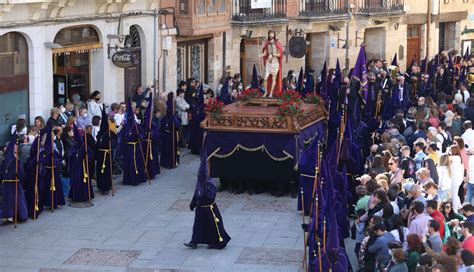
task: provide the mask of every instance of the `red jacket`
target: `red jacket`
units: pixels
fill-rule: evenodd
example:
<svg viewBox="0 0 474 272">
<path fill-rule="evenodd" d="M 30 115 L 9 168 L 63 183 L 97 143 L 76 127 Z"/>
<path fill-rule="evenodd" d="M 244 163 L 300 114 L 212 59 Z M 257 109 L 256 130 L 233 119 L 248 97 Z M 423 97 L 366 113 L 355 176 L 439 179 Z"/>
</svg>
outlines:
<svg viewBox="0 0 474 272">
<path fill-rule="evenodd" d="M 443 240 L 444 236 L 445 223 L 445 219 L 443 215 L 437 210 L 435 210 L 430 216 L 439 223 L 440 227 L 439 231 L 441 239 Z"/>
</svg>

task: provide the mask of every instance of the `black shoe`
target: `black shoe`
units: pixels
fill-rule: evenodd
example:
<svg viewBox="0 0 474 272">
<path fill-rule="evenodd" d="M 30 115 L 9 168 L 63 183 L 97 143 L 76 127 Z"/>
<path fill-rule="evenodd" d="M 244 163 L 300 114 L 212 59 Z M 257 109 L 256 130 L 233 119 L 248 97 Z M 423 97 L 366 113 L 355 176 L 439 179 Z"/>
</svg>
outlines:
<svg viewBox="0 0 474 272">
<path fill-rule="evenodd" d="M 197 244 L 195 244 L 191 242 L 187 243 L 184 243 L 185 246 L 191 248 L 192 249 L 196 249 L 197 248 Z"/>
</svg>

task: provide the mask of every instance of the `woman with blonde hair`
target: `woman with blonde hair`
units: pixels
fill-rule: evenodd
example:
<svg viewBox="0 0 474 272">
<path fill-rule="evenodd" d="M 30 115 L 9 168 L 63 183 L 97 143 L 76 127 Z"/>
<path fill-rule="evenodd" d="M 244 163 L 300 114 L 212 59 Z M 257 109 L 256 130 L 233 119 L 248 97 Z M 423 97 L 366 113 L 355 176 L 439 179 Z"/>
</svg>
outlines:
<svg viewBox="0 0 474 272">
<path fill-rule="evenodd" d="M 375 180 L 380 187 L 384 189 L 384 191 L 388 191 L 389 189 L 389 180 L 386 174 L 378 174 L 377 176 L 376 174 Z"/>
<path fill-rule="evenodd" d="M 451 190 L 452 172 L 450 159 L 448 154 L 445 153 L 440 156 L 439 161 L 439 165 L 437 166 L 438 178 L 438 183 L 439 187 L 438 194 L 440 198 L 441 201 L 445 201 L 449 198 L 451 197 Z"/>
<path fill-rule="evenodd" d="M 460 152 L 460 148 L 455 145 L 450 146 L 448 154 L 450 155 L 451 169 L 452 176 L 451 181 L 451 193 L 453 201 L 453 210 L 458 211 L 461 206 L 460 198 L 458 194 L 459 188 L 463 182 L 464 176 L 464 169 Z"/>
</svg>

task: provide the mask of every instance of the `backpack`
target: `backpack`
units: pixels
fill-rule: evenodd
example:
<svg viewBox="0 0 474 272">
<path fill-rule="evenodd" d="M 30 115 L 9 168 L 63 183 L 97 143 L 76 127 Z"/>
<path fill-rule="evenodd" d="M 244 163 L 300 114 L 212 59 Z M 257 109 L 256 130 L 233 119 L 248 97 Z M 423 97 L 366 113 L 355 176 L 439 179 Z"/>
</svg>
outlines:
<svg viewBox="0 0 474 272">
<path fill-rule="evenodd" d="M 441 150 L 443 153 L 446 152 L 447 148 L 452 145 L 452 139 L 449 133 L 447 132 L 445 132 L 439 134 L 442 136 L 443 140 L 442 146 L 442 150 Z M 444 134 L 445 133 L 446 133 L 447 137 L 446 138 Z"/>
</svg>

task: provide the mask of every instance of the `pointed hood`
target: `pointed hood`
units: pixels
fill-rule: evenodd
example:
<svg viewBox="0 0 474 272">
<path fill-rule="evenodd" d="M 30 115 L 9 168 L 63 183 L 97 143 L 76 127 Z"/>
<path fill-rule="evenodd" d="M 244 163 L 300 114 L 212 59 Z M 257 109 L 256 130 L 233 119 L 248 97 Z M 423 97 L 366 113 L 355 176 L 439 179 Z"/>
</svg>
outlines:
<svg viewBox="0 0 474 272">
<path fill-rule="evenodd" d="M 35 138 L 31 146 L 30 153 L 30 158 L 34 159 L 36 160 L 38 152 L 39 152 L 38 144 L 41 142 L 41 135 L 43 134 L 38 135 L 40 136 L 35 137 Z"/>
<path fill-rule="evenodd" d="M 134 121 L 135 119 L 135 115 L 132 109 L 131 99 L 127 99 L 126 109 L 127 117 L 127 124 L 130 121 Z"/>
<path fill-rule="evenodd" d="M 167 100 L 166 105 L 167 111 L 166 115 L 169 117 L 173 116 L 175 111 L 174 108 L 174 94 L 173 92 L 169 92 L 167 96 Z"/>
<path fill-rule="evenodd" d="M 313 93 L 315 91 L 312 89 L 314 85 L 314 79 L 311 73 L 309 71 L 307 72 L 306 81 L 304 87 L 303 96 L 309 93 Z"/>
<path fill-rule="evenodd" d="M 251 88 L 256 89 L 260 88 L 259 87 L 258 77 L 256 65 L 254 63 L 253 68 L 252 75 Z"/>
<path fill-rule="evenodd" d="M 322 97 L 326 97 L 327 93 L 327 64 L 325 60 L 323 68 L 320 73 L 321 75 L 321 94 L 324 96 Z"/>
<path fill-rule="evenodd" d="M 46 131 L 46 137 L 44 147 L 44 149 L 47 153 L 51 151 L 54 147 L 52 141 L 52 128 L 48 127 Z"/>
<path fill-rule="evenodd" d="M 4 154 L 5 156 L 4 161 L 5 159 L 5 165 L 7 165 L 7 166 L 14 160 L 15 160 L 14 148 L 17 143 L 18 138 L 16 134 L 16 133 L 11 136 L 9 141 L 7 145 Z"/>
<path fill-rule="evenodd" d="M 471 47 L 467 46 L 466 50 L 463 56 L 463 60 L 464 60 L 466 61 L 470 59 L 470 48 Z"/>
<path fill-rule="evenodd" d="M 364 101 L 367 101 L 367 75 L 366 62 L 366 58 L 365 47 L 361 46 L 351 77 L 356 80 L 360 81 L 362 91 L 363 95 Z"/>
<path fill-rule="evenodd" d="M 396 52 L 392 60 L 391 65 L 398 66 L 397 54 Z"/>
<path fill-rule="evenodd" d="M 207 152 L 204 150 L 203 150 L 201 155 L 201 159 L 199 169 L 197 175 L 197 181 L 196 188 L 198 188 L 202 186 L 207 182 L 214 184 L 214 182 L 209 176 L 208 167 Z"/>
<path fill-rule="evenodd" d="M 197 102 L 198 106 L 199 106 L 204 103 L 204 83 L 201 83 L 200 86 L 198 94 L 198 97 Z"/>
<path fill-rule="evenodd" d="M 75 142 L 76 148 L 81 148 L 83 144 L 83 140 L 76 124 L 74 122 L 73 127 L 74 140 Z"/>
<path fill-rule="evenodd" d="M 300 70 L 297 83 L 297 89 L 298 93 L 300 93 L 301 94 L 303 90 L 303 86 L 304 74 L 303 67 L 301 67 Z"/>
<path fill-rule="evenodd" d="M 421 62 L 421 69 L 422 73 L 426 73 L 428 72 L 427 69 L 427 58 L 425 55 L 425 57 Z"/>
<path fill-rule="evenodd" d="M 152 101 L 153 101 L 152 93 L 150 93 L 150 102 L 149 102 L 145 111 L 144 118 L 144 129 L 147 130 L 151 127 L 151 123 L 153 119 L 153 108 L 152 110 L 153 105 Z"/>
<path fill-rule="evenodd" d="M 317 165 L 317 159 L 319 156 L 318 152 L 319 152 L 318 148 L 319 144 L 316 140 L 316 139 L 311 142 L 311 143 L 303 152 L 301 155 L 298 168 L 301 174 L 303 174 L 311 176 L 315 175 L 315 168 Z"/>
<path fill-rule="evenodd" d="M 417 64 L 416 55 L 412 58 L 412 60 L 410 66 L 410 68 L 416 65 Z"/>
<path fill-rule="evenodd" d="M 231 103 L 231 99 L 229 91 L 229 83 L 230 77 L 226 77 L 225 81 L 221 89 L 219 99 L 221 101 L 226 105 L 230 104 Z"/>
</svg>

